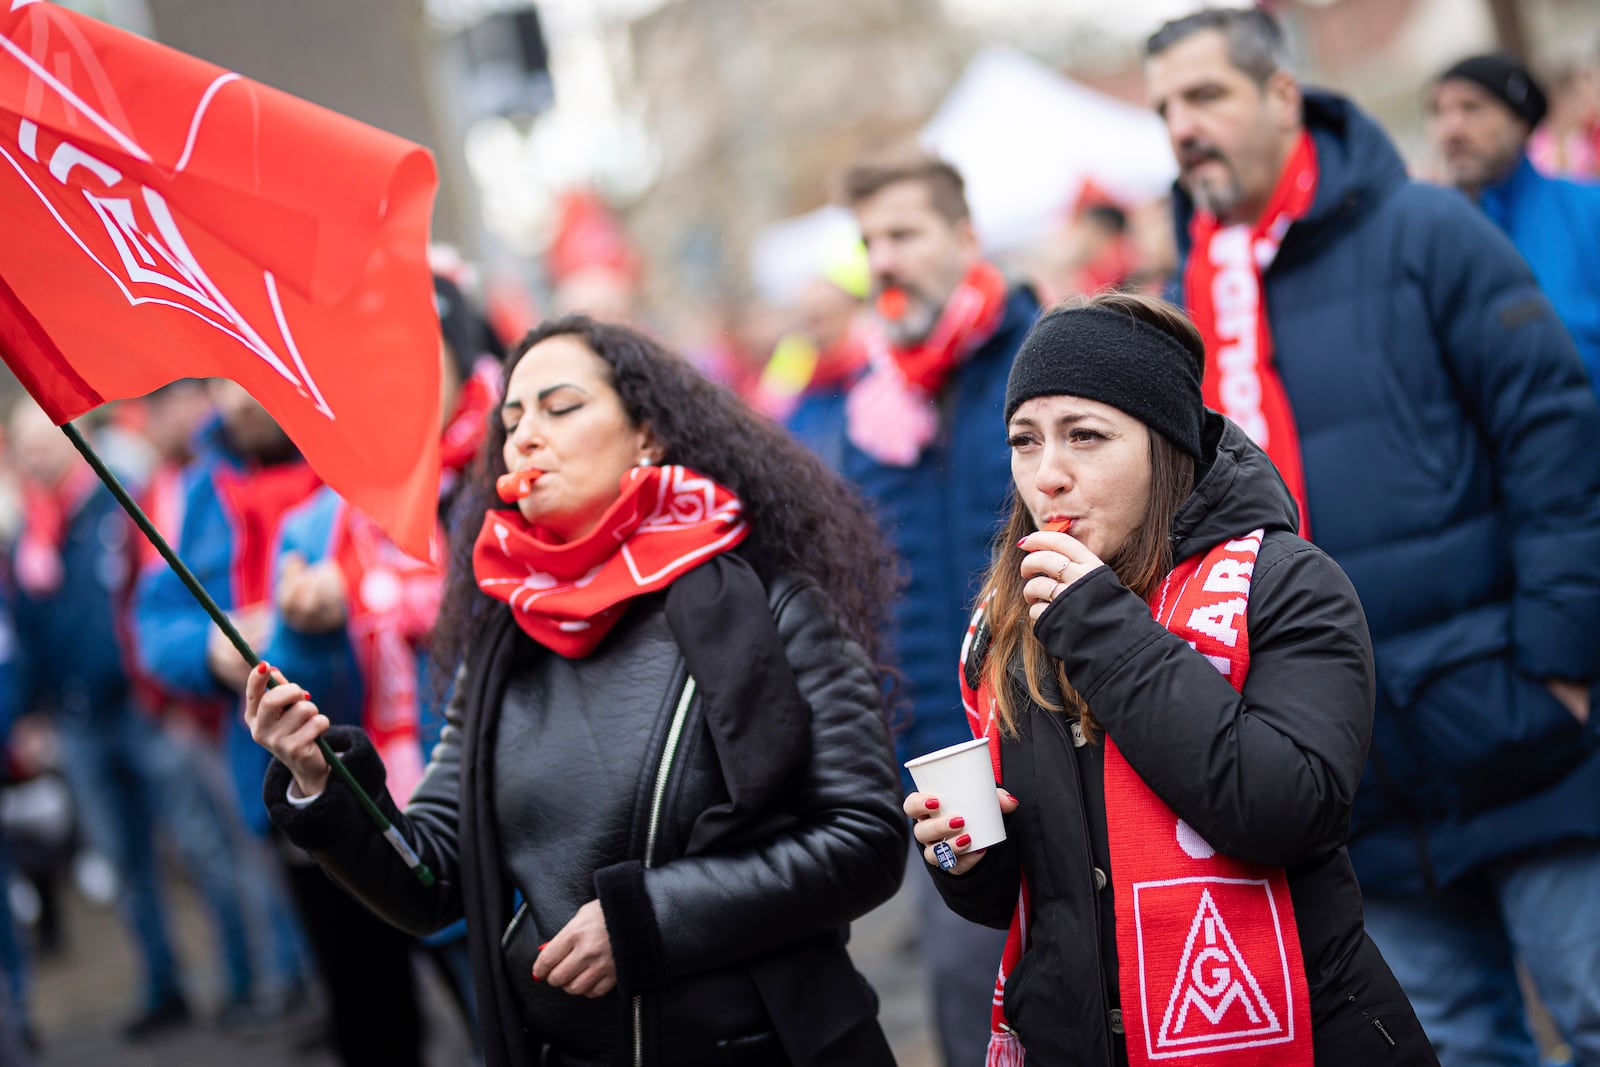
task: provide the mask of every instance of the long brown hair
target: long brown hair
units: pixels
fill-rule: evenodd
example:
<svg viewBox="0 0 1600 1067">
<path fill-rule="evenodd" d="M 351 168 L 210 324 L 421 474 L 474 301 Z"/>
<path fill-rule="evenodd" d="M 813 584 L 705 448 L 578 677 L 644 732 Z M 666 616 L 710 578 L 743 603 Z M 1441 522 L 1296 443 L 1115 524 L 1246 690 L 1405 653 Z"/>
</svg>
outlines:
<svg viewBox="0 0 1600 1067">
<path fill-rule="evenodd" d="M 979 595 L 992 637 L 981 674 L 996 702 L 1002 731 L 1014 737 L 1023 694 L 1011 679 L 1010 669 L 1020 654 L 1027 696 L 1040 706 L 1054 712 L 1073 711 L 1088 737 L 1096 736 L 1097 725 L 1088 706 L 1069 681 L 1060 660 L 1052 658 L 1034 633 L 1024 597 L 1020 566 L 1026 554 L 1016 543 L 1038 528 L 1013 485 L 1006 521 L 994 544 L 991 564 Z M 1173 567 L 1170 533 L 1175 516 L 1194 488 L 1195 461 L 1154 430 L 1149 433 L 1151 474 L 1150 495 L 1143 521 L 1106 562 L 1126 587 L 1142 596 L 1148 596 Z M 1204 345 L 1199 333 L 1179 308 L 1158 298 L 1128 293 L 1108 293 L 1074 301 L 1068 306 L 1095 307 L 1117 311 L 1145 322 L 1175 337 L 1203 367 Z M 1044 680 L 1053 675 L 1065 702 L 1059 703 L 1045 691 Z"/>
</svg>

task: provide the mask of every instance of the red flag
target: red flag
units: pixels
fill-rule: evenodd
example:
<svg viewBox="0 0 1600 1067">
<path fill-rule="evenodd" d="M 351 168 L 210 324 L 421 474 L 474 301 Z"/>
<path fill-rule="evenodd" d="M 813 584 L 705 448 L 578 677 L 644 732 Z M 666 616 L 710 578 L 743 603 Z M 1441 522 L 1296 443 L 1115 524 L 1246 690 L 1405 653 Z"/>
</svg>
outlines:
<svg viewBox="0 0 1600 1067">
<path fill-rule="evenodd" d="M 40 0 L 0 0 L 0 227 L 0 352 L 22 383 L 59 424 L 110 400 L 138 396 L 180 377 L 224 376 L 244 386 L 276 418 L 327 483 L 374 518 L 402 547 L 424 559 L 434 530 L 439 470 L 439 330 L 425 250 L 436 178 L 433 160 L 421 147 L 145 39 Z"/>
</svg>

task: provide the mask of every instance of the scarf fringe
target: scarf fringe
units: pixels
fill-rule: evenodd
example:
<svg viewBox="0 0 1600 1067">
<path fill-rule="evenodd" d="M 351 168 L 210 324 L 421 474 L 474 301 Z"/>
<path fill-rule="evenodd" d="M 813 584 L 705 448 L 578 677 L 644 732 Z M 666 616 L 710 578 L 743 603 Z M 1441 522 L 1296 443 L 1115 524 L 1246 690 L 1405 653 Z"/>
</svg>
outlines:
<svg viewBox="0 0 1600 1067">
<path fill-rule="evenodd" d="M 1015 1034 L 1008 1032 L 995 1032 L 991 1036 L 986 1055 L 985 1067 L 1023 1067 L 1025 1054 L 1025 1050 Z"/>
</svg>

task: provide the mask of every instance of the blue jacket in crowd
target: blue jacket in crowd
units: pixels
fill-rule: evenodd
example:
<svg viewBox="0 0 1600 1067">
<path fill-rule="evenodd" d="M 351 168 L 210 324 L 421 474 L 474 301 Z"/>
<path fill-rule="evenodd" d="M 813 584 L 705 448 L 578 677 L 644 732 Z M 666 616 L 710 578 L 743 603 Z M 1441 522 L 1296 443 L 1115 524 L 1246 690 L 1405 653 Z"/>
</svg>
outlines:
<svg viewBox="0 0 1600 1067">
<path fill-rule="evenodd" d="M 359 725 L 367 689 L 347 627 L 320 634 L 307 634 L 288 627 L 279 618 L 263 658 L 288 677 L 317 695 L 318 707 L 336 723 Z M 308 566 L 330 559 L 343 500 L 330 488 L 324 487 L 286 516 L 280 533 L 276 571 L 287 553 L 298 553 Z M 443 709 L 433 697 L 426 649 L 416 650 L 419 723 L 418 737 L 425 760 L 444 729 Z"/>
<path fill-rule="evenodd" d="M 205 653 L 212 620 L 165 562 L 155 561 L 140 575 L 134 599 L 133 625 L 142 668 L 168 688 L 192 697 L 238 699 L 211 674 Z M 202 433 L 197 458 L 184 473 L 182 527 L 173 547 L 219 607 L 226 611 L 235 609 L 234 566 L 238 536 L 235 520 L 221 496 L 216 480 L 220 471 L 245 472 L 250 466 L 227 444 L 219 421 L 213 420 Z M 260 834 L 268 830 L 268 821 L 259 790 L 271 757 L 253 741 L 236 704 L 232 703 L 224 725 L 224 745 L 238 809 L 249 826 Z"/>
<path fill-rule="evenodd" d="M 859 376 L 849 382 L 808 391 L 802 395 L 794 409 L 784 421 L 785 428 L 812 451 L 819 456 L 830 469 L 837 471 L 842 467 L 846 442 L 846 402 L 850 387 Z"/>
<path fill-rule="evenodd" d="M 1575 342 L 1593 383 L 1600 389 L 1600 185 L 1584 184 L 1542 175 L 1523 154 L 1514 170 L 1501 182 L 1484 190 L 1479 203 L 1487 215 L 1507 234 L 1529 264 Z"/>
<path fill-rule="evenodd" d="M 1004 392 L 1012 359 L 1039 311 L 1038 301 L 1029 289 L 1019 288 L 1010 292 L 998 331 L 957 368 L 940 399 L 941 434 L 912 468 L 883 465 L 845 440 L 840 471 L 873 503 L 888 536 L 900 557 L 907 584 L 895 607 L 893 645 L 903 678 L 908 722 L 896 738 L 901 761 L 972 737 L 959 698 L 958 678 L 960 646 L 1011 488 L 1010 456 L 1004 424 Z"/>
<path fill-rule="evenodd" d="M 1509 240 L 1460 193 L 1409 181 L 1398 155 L 1376 123 L 1343 98 L 1308 91 L 1303 114 L 1316 144 L 1320 179 L 1311 211 L 1290 228 L 1264 281 L 1274 349 L 1301 438 L 1313 538 L 1345 569 L 1361 596 L 1373 638 L 1379 684 L 1371 756 L 1355 802 L 1350 852 L 1365 892 L 1413 895 L 1458 878 L 1491 860 L 1573 838 L 1600 839 L 1600 760 L 1593 726 L 1586 731 L 1544 687 L 1542 678 L 1594 681 L 1600 674 L 1600 411 L 1570 337 Z M 1179 190 L 1176 203 L 1180 241 L 1186 247 L 1192 202 Z"/>
<path fill-rule="evenodd" d="M 132 691 L 126 668 L 124 640 L 118 628 L 133 567 L 132 524 L 109 490 L 98 484 L 67 521 L 61 553 L 61 585 L 49 594 L 31 595 L 20 587 L 15 590 L 13 607 L 26 683 L 20 710 L 46 709 L 69 720 L 77 727 L 91 729 L 132 712 Z"/>
</svg>

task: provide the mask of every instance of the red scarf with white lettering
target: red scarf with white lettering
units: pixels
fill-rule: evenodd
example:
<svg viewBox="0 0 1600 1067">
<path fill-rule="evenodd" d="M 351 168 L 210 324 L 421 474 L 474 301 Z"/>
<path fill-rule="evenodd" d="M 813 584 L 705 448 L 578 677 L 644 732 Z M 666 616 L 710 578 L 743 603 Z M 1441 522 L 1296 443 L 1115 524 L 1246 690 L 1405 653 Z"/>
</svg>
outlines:
<svg viewBox="0 0 1600 1067">
<path fill-rule="evenodd" d="M 348 610 L 346 628 L 363 682 L 361 724 L 385 762 L 390 793 L 403 808 L 424 772 L 419 733 L 420 717 L 418 651 L 437 619 L 443 588 L 443 571 L 436 561 L 420 561 L 405 554 L 367 515 L 341 500 L 332 527 L 333 543 L 328 557 L 336 561 L 346 582 Z"/>
<path fill-rule="evenodd" d="M 1301 536 L 1311 537 L 1300 442 L 1289 400 L 1276 367 L 1263 280 L 1290 225 L 1311 209 L 1319 176 L 1314 144 L 1309 133 L 1304 133 L 1288 159 L 1278 182 L 1256 224 L 1223 226 L 1209 213 L 1196 210 L 1191 225 L 1192 250 L 1184 274 L 1184 296 L 1192 317 L 1205 342 L 1204 402 L 1236 422 L 1271 457 L 1298 505 Z"/>
<path fill-rule="evenodd" d="M 516 622 L 533 639 L 563 657 L 581 658 L 593 652 L 636 596 L 666 589 L 676 578 L 743 541 L 749 532 L 740 500 L 724 486 L 681 466 L 635 467 L 623 476 L 621 497 L 607 509 L 595 529 L 577 541 L 554 543 L 515 510 L 489 510 L 474 547 L 474 573 L 483 592 L 510 605 Z"/>
<path fill-rule="evenodd" d="M 1003 317 L 1007 293 L 1006 280 L 999 270 L 982 260 L 973 265 L 947 301 L 929 336 L 909 349 L 891 345 L 879 328 L 863 331 L 870 370 L 851 391 L 846 403 L 847 435 L 854 445 L 883 464 L 905 467 L 914 466 L 937 435 L 939 426 L 937 397 L 961 362 L 993 336 Z"/>
<path fill-rule="evenodd" d="M 1105 799 L 1117 928 L 1120 999 L 1130 1067 L 1170 1062 L 1220 1067 L 1313 1067 L 1308 987 L 1286 872 L 1220 854 L 1166 806 L 1132 769 L 1109 734 L 1105 736 Z M 1156 621 L 1187 641 L 1241 691 L 1249 665 L 1247 611 L 1251 577 L 1263 535 L 1260 530 L 1179 563 L 1151 598 Z M 1025 880 L 1008 936 L 993 999 L 989 1067 L 1020 1067 L 1025 1051 L 1017 1036 L 1004 1026 L 1003 999 L 1006 980 L 1027 948 L 1031 909 Z M 1001 734 L 987 686 L 968 687 L 966 665 L 983 612 L 979 609 L 963 649 L 962 696 L 975 736 L 987 737 L 997 782 L 1001 779 Z"/>
</svg>

